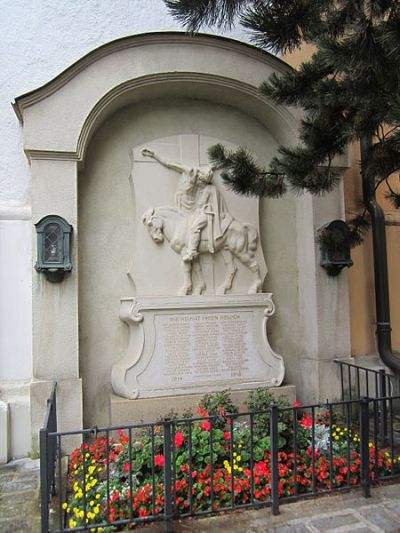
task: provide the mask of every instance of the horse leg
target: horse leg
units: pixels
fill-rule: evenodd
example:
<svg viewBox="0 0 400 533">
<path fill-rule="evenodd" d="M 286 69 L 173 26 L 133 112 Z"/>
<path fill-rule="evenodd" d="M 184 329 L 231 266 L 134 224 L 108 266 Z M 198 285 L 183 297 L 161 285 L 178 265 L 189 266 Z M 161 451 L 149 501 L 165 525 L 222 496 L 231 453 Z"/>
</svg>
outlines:
<svg viewBox="0 0 400 533">
<path fill-rule="evenodd" d="M 258 263 L 253 255 L 249 255 L 251 254 L 244 252 L 242 253 L 240 252 L 235 254 L 241 262 L 253 273 L 254 281 L 248 290 L 248 294 L 254 294 L 262 292 L 262 281 L 260 275 L 260 271 Z"/>
<path fill-rule="evenodd" d="M 202 294 L 205 290 L 206 289 L 206 285 L 200 261 L 200 259 L 198 256 L 192 263 L 193 272 L 197 275 L 199 283 L 198 287 L 195 289 L 194 294 Z"/>
<path fill-rule="evenodd" d="M 237 271 L 237 268 L 234 262 L 232 252 L 228 249 L 222 249 L 221 252 L 226 268 L 227 274 L 222 284 L 217 288 L 216 293 L 219 294 L 224 294 L 232 288 L 233 281 Z"/>
<path fill-rule="evenodd" d="M 184 272 L 184 283 L 178 294 L 181 295 L 188 295 L 192 293 L 193 286 L 192 283 L 192 263 L 183 262 Z"/>
</svg>

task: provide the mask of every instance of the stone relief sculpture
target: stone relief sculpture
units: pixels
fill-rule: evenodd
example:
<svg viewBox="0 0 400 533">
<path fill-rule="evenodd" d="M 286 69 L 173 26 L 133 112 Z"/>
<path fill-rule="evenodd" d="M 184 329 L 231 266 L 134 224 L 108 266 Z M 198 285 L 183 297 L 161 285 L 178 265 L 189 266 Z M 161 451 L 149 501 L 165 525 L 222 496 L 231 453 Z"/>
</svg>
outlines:
<svg viewBox="0 0 400 533">
<path fill-rule="evenodd" d="M 217 294 L 224 294 L 231 289 L 237 268 L 234 262 L 234 256 L 253 273 L 253 282 L 248 290 L 249 295 L 262 291 L 262 283 L 260 269 L 255 256 L 258 244 L 258 232 L 253 226 L 235 219 L 230 213 L 222 196 L 213 181 L 213 176 L 218 167 L 210 166 L 204 170 L 196 167 L 185 166 L 165 161 L 154 152 L 146 148 L 142 150 L 142 155 L 153 159 L 165 167 L 180 174 L 175 197 L 176 208 L 171 206 L 150 208 L 144 213 L 142 220 L 154 241 L 159 244 L 167 239 L 172 249 L 181 256 L 184 268 L 184 284 L 179 293 L 186 295 L 194 292 L 192 272 L 196 272 L 200 285 L 195 289 L 200 295 L 206 287 L 199 259 L 201 254 L 221 253 L 226 266 L 227 274 L 223 282 L 217 289 Z"/>
</svg>

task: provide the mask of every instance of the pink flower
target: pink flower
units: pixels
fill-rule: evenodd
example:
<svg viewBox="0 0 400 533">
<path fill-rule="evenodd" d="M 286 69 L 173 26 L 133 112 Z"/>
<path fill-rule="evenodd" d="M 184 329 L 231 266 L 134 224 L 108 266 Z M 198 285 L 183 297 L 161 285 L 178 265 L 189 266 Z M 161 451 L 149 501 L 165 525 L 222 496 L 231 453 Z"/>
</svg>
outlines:
<svg viewBox="0 0 400 533">
<path fill-rule="evenodd" d="M 297 401 L 296 401 L 292 403 L 292 406 L 295 407 L 299 407 L 301 406 L 301 402 Z"/>
<path fill-rule="evenodd" d="M 164 465 L 164 455 L 162 454 L 158 454 L 154 456 L 154 465 L 156 466 L 163 467 Z"/>
<path fill-rule="evenodd" d="M 183 443 L 184 441 L 184 435 L 180 432 L 176 432 L 174 442 L 175 442 L 175 446 L 179 448 Z"/>
<path fill-rule="evenodd" d="M 211 425 L 209 420 L 204 421 L 201 425 L 200 423 L 200 428 L 205 431 L 210 431 L 210 429 Z"/>
</svg>

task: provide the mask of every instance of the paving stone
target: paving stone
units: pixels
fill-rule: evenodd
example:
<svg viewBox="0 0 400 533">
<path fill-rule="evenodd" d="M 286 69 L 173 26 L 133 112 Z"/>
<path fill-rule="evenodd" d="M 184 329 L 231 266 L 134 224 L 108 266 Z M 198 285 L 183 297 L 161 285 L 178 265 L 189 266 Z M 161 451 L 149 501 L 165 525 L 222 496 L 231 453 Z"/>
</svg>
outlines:
<svg viewBox="0 0 400 533">
<path fill-rule="evenodd" d="M 30 491 L 34 489 L 38 486 L 36 479 L 26 479 L 28 480 L 18 481 L 13 480 L 5 482 L 2 487 L 2 492 L 23 492 Z"/>
<path fill-rule="evenodd" d="M 311 525 L 322 531 L 330 531 L 338 528 L 344 526 L 349 526 L 358 523 L 359 519 L 351 513 L 347 513 L 345 514 L 336 514 L 329 516 L 322 516 L 313 518 L 310 522 Z"/>
<path fill-rule="evenodd" d="M 338 530 L 338 533 L 376 533 L 376 529 L 371 529 L 370 527 L 366 526 L 356 526 L 352 525 L 345 528 L 340 528 L 340 530 Z"/>
<path fill-rule="evenodd" d="M 27 521 L 22 519 L 15 518 L 11 518 L 6 520 L 0 520 L 0 533 L 30 533 L 32 530 L 31 525 L 29 525 Z"/>
<path fill-rule="evenodd" d="M 271 528 L 267 529 L 267 533 L 310 533 L 312 530 L 305 525 L 303 524 L 290 524 L 289 522 L 289 524 L 281 526 L 275 528 Z"/>
<path fill-rule="evenodd" d="M 396 514 L 399 518 L 400 516 L 400 498 L 399 500 L 395 500 L 386 502 L 384 502 L 384 507 L 388 509 L 390 512 Z"/>
<path fill-rule="evenodd" d="M 382 529 L 386 533 L 399 533 L 400 529 L 400 520 L 394 519 L 392 515 L 380 506 L 368 506 L 359 508 L 359 513 L 368 521 L 372 524 Z"/>
</svg>

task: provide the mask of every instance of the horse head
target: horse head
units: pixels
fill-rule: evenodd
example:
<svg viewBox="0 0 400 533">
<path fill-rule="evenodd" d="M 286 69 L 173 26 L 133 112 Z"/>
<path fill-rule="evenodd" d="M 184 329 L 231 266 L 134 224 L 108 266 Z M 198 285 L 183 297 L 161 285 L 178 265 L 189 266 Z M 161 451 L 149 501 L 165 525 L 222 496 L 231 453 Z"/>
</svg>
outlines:
<svg viewBox="0 0 400 533">
<path fill-rule="evenodd" d="M 162 218 L 156 215 L 154 208 L 150 208 L 142 215 L 142 222 L 147 228 L 153 241 L 159 244 L 163 243 L 164 241 L 163 227 L 164 225 Z"/>
</svg>

